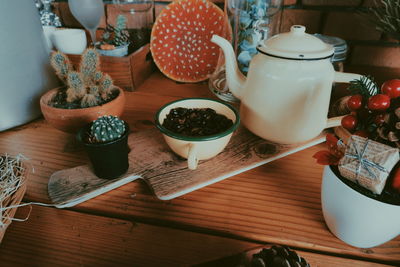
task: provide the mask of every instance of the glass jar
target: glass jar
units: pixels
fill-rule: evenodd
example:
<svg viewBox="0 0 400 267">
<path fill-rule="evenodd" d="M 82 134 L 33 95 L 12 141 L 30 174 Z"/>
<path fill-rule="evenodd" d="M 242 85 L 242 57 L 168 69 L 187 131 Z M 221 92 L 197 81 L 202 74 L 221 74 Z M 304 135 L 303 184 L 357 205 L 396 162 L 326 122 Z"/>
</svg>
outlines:
<svg viewBox="0 0 400 267">
<path fill-rule="evenodd" d="M 347 54 L 347 49 L 348 47 L 346 41 L 340 38 L 331 36 L 328 36 L 320 34 L 313 34 L 324 42 L 330 44 L 334 46 L 334 54 L 332 58 L 331 57 L 331 61 L 334 67 L 335 71 L 343 72 L 344 68 L 344 61 L 346 60 Z"/>
<path fill-rule="evenodd" d="M 123 15 L 127 18 L 127 26 L 130 37 L 131 46 L 133 46 L 129 48 L 135 51 L 144 45 L 150 42 L 151 29 L 154 22 L 154 0 L 113 0 L 113 4 L 117 7 L 119 13 Z"/>
<path fill-rule="evenodd" d="M 251 58 L 257 53 L 256 47 L 259 43 L 270 37 L 278 32 L 279 24 L 278 16 L 273 16 L 282 8 L 282 0 L 225 0 L 225 13 L 229 21 L 229 23 L 227 31 L 232 33 L 232 45 L 234 49 L 240 71 L 246 76 Z M 225 62 L 223 54 L 221 52 L 216 71 L 209 77 L 209 88 L 216 96 L 225 101 L 230 102 L 236 102 L 240 101 L 236 97 L 232 95 L 226 83 L 225 72 Z"/>
</svg>

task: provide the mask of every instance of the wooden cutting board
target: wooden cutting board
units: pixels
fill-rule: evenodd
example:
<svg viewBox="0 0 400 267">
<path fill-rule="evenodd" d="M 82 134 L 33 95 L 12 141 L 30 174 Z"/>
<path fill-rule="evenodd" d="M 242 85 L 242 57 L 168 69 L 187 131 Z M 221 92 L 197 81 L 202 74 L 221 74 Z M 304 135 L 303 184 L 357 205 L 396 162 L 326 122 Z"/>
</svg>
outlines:
<svg viewBox="0 0 400 267">
<path fill-rule="evenodd" d="M 188 170 L 186 160 L 173 153 L 166 144 L 160 132 L 156 128 L 131 134 L 128 141 L 130 149 L 129 158 L 130 167 L 124 176 L 111 180 L 101 179 L 94 175 L 90 165 L 85 165 L 59 171 L 51 175 L 48 185 L 49 197 L 58 208 L 71 207 L 135 180 L 140 178 L 147 182 L 158 198 L 162 200 L 169 200 L 243 172 L 325 141 L 325 133 L 308 142 L 294 145 L 283 145 L 269 142 L 254 135 L 244 128 L 240 128 L 233 136 L 225 150 L 212 159 L 200 161 L 197 170 Z"/>
</svg>

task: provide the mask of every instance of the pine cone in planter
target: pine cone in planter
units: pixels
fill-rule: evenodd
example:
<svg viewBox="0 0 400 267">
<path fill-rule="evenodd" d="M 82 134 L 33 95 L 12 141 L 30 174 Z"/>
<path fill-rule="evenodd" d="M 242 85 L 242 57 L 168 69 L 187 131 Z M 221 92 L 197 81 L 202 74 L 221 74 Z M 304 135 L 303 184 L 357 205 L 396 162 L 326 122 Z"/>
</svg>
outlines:
<svg viewBox="0 0 400 267">
<path fill-rule="evenodd" d="M 310 266 L 305 259 L 301 257 L 294 251 L 285 246 L 273 246 L 268 249 L 264 248 L 258 253 L 254 254 L 251 263 L 251 267 L 310 267 Z"/>
<path fill-rule="evenodd" d="M 382 142 L 394 147 L 400 147 L 400 100 L 392 101 L 390 109 L 384 116 L 384 123 L 377 128 L 378 141 Z"/>
</svg>

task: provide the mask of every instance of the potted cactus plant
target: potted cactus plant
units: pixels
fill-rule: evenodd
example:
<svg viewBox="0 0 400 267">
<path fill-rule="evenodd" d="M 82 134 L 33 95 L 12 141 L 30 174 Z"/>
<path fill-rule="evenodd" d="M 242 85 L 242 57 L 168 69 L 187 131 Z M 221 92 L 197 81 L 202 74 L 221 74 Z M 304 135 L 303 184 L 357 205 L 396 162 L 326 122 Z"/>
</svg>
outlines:
<svg viewBox="0 0 400 267">
<path fill-rule="evenodd" d="M 85 147 L 93 167 L 94 172 L 99 178 L 110 179 L 117 178 L 126 172 L 129 166 L 128 157 L 129 149 L 127 143 L 129 132 L 129 127 L 127 123 L 115 116 L 109 115 L 100 117 L 79 130 L 77 136 L 77 138 Z"/>
<path fill-rule="evenodd" d="M 122 114 L 125 102 L 125 97 L 122 89 L 114 85 L 111 77 L 107 74 L 100 71 L 100 58 L 95 48 L 89 48 L 82 54 L 82 58 L 78 70 L 74 70 L 70 61 L 66 55 L 60 52 L 53 52 L 51 56 L 51 64 L 60 80 L 64 82 L 65 86 L 51 90 L 42 96 L 40 102 L 42 112 L 47 121 L 54 127 L 60 130 L 73 133 L 86 124 L 92 121 L 102 115 L 112 115 L 119 116 Z"/>
<path fill-rule="evenodd" d="M 107 24 L 106 28 L 102 35 L 102 39 L 98 45 L 97 45 L 99 53 L 106 56 L 122 57 L 128 54 L 129 38 L 129 33 L 126 27 L 126 17 L 123 15 L 118 15 L 115 27 L 109 24 Z"/>
</svg>

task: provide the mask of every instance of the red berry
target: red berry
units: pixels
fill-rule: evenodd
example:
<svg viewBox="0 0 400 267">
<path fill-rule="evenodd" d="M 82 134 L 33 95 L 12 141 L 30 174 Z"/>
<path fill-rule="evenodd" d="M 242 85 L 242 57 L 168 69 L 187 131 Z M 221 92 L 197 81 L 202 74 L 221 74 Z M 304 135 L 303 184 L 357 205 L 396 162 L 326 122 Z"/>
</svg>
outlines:
<svg viewBox="0 0 400 267">
<path fill-rule="evenodd" d="M 348 99 L 347 104 L 348 108 L 353 111 L 357 110 L 362 106 L 362 102 L 363 98 L 362 95 L 357 94 L 352 96 Z"/>
<path fill-rule="evenodd" d="M 389 96 L 391 98 L 396 98 L 400 96 L 400 79 L 393 79 L 387 81 L 382 84 L 381 89 L 382 93 Z"/>
<path fill-rule="evenodd" d="M 368 138 L 369 136 L 368 132 L 364 130 L 359 130 L 355 132 L 354 131 L 353 135 L 356 135 L 361 137 Z"/>
<path fill-rule="evenodd" d="M 394 172 L 394 174 L 392 184 L 392 188 L 399 192 L 400 194 L 400 168 L 398 167 Z"/>
<path fill-rule="evenodd" d="M 386 95 L 382 94 L 376 94 L 378 95 L 371 96 L 368 101 L 368 107 L 370 110 L 377 111 L 383 111 L 390 107 L 390 97 Z"/>
<path fill-rule="evenodd" d="M 385 114 L 380 114 L 376 115 L 376 116 L 374 120 L 375 124 L 378 126 L 382 125 L 385 121 Z"/>
<path fill-rule="evenodd" d="M 351 115 L 347 115 L 343 117 L 341 121 L 341 125 L 346 129 L 350 131 L 354 130 L 356 128 L 357 124 L 357 118 L 355 116 Z"/>
</svg>

